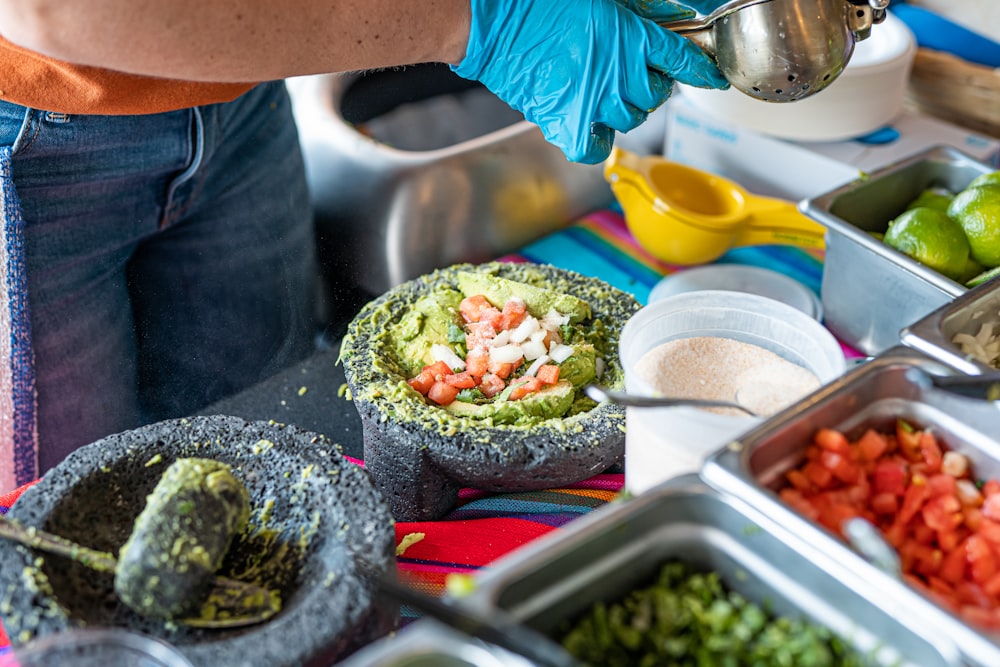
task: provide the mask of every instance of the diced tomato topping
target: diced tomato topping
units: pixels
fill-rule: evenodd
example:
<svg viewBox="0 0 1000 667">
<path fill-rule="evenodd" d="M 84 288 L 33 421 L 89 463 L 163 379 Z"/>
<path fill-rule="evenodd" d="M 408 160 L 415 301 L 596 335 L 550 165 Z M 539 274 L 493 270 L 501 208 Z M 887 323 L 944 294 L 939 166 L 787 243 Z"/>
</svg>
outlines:
<svg viewBox="0 0 1000 667">
<path fill-rule="evenodd" d="M 477 378 L 467 371 L 463 371 L 463 372 L 446 375 L 443 379 L 445 383 L 460 389 L 469 389 L 474 388 L 477 384 Z"/>
<path fill-rule="evenodd" d="M 957 498 L 957 482 L 955 478 L 950 475 L 944 474 L 939 474 L 931 476 L 927 480 L 927 485 L 930 496 L 935 497 L 943 495 L 951 496 Z"/>
<path fill-rule="evenodd" d="M 453 386 L 444 381 L 437 381 L 431 387 L 427 394 L 428 399 L 439 405 L 447 405 L 453 402 L 460 391 L 458 387 Z"/>
<path fill-rule="evenodd" d="M 470 349 L 466 357 L 466 372 L 476 377 L 480 378 L 487 374 L 489 365 L 489 354 L 487 350 L 482 348 Z"/>
<path fill-rule="evenodd" d="M 925 524 L 934 531 L 954 530 L 962 521 L 961 504 L 955 496 L 939 495 L 928 500 L 921 510 L 921 515 Z"/>
<path fill-rule="evenodd" d="M 423 372 L 429 372 L 437 381 L 441 381 L 444 377 L 453 373 L 454 372 L 445 361 L 441 360 L 424 367 Z"/>
<path fill-rule="evenodd" d="M 510 299 L 504 305 L 502 310 L 500 319 L 501 325 L 500 329 L 502 330 L 515 328 L 523 322 L 527 314 L 527 310 L 525 302 L 520 299 Z"/>
<path fill-rule="evenodd" d="M 502 392 L 505 387 L 505 381 L 492 373 L 488 373 L 483 376 L 479 386 L 480 391 L 488 398 L 491 398 Z"/>
<path fill-rule="evenodd" d="M 488 322 L 474 322 L 466 325 L 466 347 L 470 353 L 476 351 L 485 354 L 487 353 L 487 349 L 496 336 L 497 332 L 493 325 Z"/>
<path fill-rule="evenodd" d="M 862 459 L 869 461 L 876 461 L 888 450 L 888 440 L 884 435 L 873 429 L 868 429 L 857 442 L 857 448 Z"/>
<path fill-rule="evenodd" d="M 820 459 L 823 465 L 839 480 L 847 484 L 853 484 L 859 480 L 861 473 L 861 469 L 850 460 L 850 455 L 848 452 L 842 453 L 837 452 L 831 449 L 825 449 L 821 455 Z"/>
<path fill-rule="evenodd" d="M 435 381 L 433 375 L 427 372 L 422 372 L 407 381 L 410 386 L 421 394 L 426 395 Z"/>
<path fill-rule="evenodd" d="M 814 434 L 813 441 L 823 449 L 837 453 L 842 455 L 849 456 L 851 451 L 851 446 L 847 438 L 840 432 L 833 429 L 825 428 L 821 428 Z"/>
<path fill-rule="evenodd" d="M 475 295 L 466 297 L 460 302 L 459 311 L 465 321 L 471 323 L 479 322 L 484 311 L 494 307 L 486 298 L 484 295 Z"/>
<path fill-rule="evenodd" d="M 981 507 L 981 511 L 985 517 L 996 520 L 1000 520 L 1000 494 L 995 493 L 986 496 Z"/>
<path fill-rule="evenodd" d="M 521 378 L 511 385 L 513 388 L 510 395 L 510 400 L 518 400 L 532 393 L 536 392 L 542 388 L 542 383 L 536 376 Z"/>
<path fill-rule="evenodd" d="M 926 484 L 911 484 L 906 490 L 903 497 L 903 503 L 899 515 L 899 520 L 905 524 L 920 510 L 929 496 L 929 491 Z"/>
<path fill-rule="evenodd" d="M 536 376 L 542 384 L 549 385 L 554 385 L 559 381 L 560 369 L 559 365 L 549 364 L 543 364 L 536 370 Z"/>
<path fill-rule="evenodd" d="M 809 443 L 804 443 L 804 461 L 784 474 L 787 485 L 778 491 L 783 501 L 800 513 L 839 534 L 844 521 L 855 516 L 869 519 L 879 528 L 888 543 L 898 551 L 905 581 L 922 589 L 935 601 L 961 615 L 965 621 L 1000 630 L 1000 480 L 988 479 L 977 489 L 967 457 L 948 451 L 931 430 L 915 428 L 900 418 L 889 433 L 870 428 L 854 441 L 832 429 L 818 429 Z"/>
<path fill-rule="evenodd" d="M 924 463 L 926 464 L 928 473 L 933 474 L 940 473 L 943 455 L 940 447 L 935 436 L 929 431 L 925 430 L 920 432 L 918 440 L 919 444 L 919 449 Z"/>
<path fill-rule="evenodd" d="M 872 485 L 876 493 L 891 493 L 898 496 L 902 496 L 905 491 L 907 473 L 904 462 L 892 459 L 884 459 L 877 462 L 875 466 Z"/>
<path fill-rule="evenodd" d="M 498 332 L 505 330 L 505 319 L 501 310 L 494 307 L 484 309 L 480 316 L 480 322 L 488 323 L 492 328 Z"/>
<path fill-rule="evenodd" d="M 982 518 L 975 531 L 979 535 L 983 537 L 993 545 L 995 549 L 1000 548 L 1000 522 L 986 518 Z"/>
<path fill-rule="evenodd" d="M 802 469 L 803 472 L 813 485 L 820 489 L 825 489 L 829 487 L 833 480 L 833 475 L 831 471 L 820 463 L 816 461 L 809 461 Z"/>
<path fill-rule="evenodd" d="M 489 372 L 498 377 L 505 380 L 509 377 L 516 367 L 514 363 L 508 362 L 496 362 L 490 361 L 488 366 L 489 368 Z"/>
<path fill-rule="evenodd" d="M 899 502 L 896 494 L 885 492 L 876 494 L 872 499 L 871 504 L 872 510 L 879 515 L 893 515 L 899 510 Z"/>
</svg>

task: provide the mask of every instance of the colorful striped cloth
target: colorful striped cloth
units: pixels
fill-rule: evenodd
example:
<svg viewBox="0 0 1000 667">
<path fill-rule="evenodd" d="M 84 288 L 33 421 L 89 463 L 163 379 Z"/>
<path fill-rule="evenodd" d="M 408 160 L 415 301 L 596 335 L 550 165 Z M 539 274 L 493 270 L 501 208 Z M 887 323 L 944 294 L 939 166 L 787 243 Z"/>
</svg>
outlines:
<svg viewBox="0 0 1000 667">
<path fill-rule="evenodd" d="M 397 543 L 412 542 L 397 560 L 401 578 L 428 593 L 439 595 L 445 589 L 447 575 L 474 573 L 521 546 L 614 499 L 623 487 L 623 474 L 603 474 L 563 488 L 520 493 L 490 494 L 470 489 L 461 491 L 458 506 L 443 519 L 431 522 L 401 522 L 396 525 Z M 632 238 L 619 211 L 609 209 L 599 211 L 504 258 L 509 261 L 528 261 L 552 264 L 602 279 L 621 289 L 632 293 L 643 303 L 647 302 L 651 290 L 663 276 L 684 269 L 658 261 L 639 247 Z M 731 250 L 717 261 L 771 268 L 797 279 L 818 294 L 822 272 L 822 252 L 789 247 L 769 246 Z M 0 512 L 4 512 L 20 493 L 20 489 L 5 497 L 0 495 Z M 405 625 L 417 615 L 405 607 L 401 618 Z"/>
</svg>

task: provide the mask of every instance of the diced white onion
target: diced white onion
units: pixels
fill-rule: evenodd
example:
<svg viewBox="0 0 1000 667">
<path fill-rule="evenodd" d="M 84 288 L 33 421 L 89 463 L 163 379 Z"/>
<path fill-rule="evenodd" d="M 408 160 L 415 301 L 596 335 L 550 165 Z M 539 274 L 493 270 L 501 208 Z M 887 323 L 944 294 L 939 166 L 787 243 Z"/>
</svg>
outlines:
<svg viewBox="0 0 1000 667">
<path fill-rule="evenodd" d="M 549 350 L 549 354 L 552 360 L 557 364 L 561 363 L 574 354 L 574 347 L 567 345 L 554 343 Z"/>
<path fill-rule="evenodd" d="M 492 339 L 491 344 L 494 347 L 501 347 L 507 345 L 510 341 L 510 337 L 511 333 L 509 329 L 501 331 Z"/>
<path fill-rule="evenodd" d="M 466 366 L 465 361 L 458 356 L 449 346 L 442 344 L 433 344 L 431 347 L 431 357 L 436 361 L 444 361 L 452 370 L 464 370 Z"/>
<path fill-rule="evenodd" d="M 550 335 L 549 332 L 543 329 L 539 329 L 538 331 L 533 332 L 529 338 L 533 341 L 540 342 L 544 342 L 546 336 Z"/>
<path fill-rule="evenodd" d="M 540 324 L 543 328 L 554 331 L 563 325 L 568 324 L 570 319 L 568 315 L 563 315 L 551 308 L 540 320 Z"/>
<path fill-rule="evenodd" d="M 535 376 L 539 368 L 550 360 L 549 356 L 544 354 L 535 359 L 525 372 L 525 376 Z"/>
<path fill-rule="evenodd" d="M 534 360 L 546 354 L 546 348 L 543 342 L 530 340 L 523 343 L 521 346 L 525 359 L 530 360 Z"/>
<path fill-rule="evenodd" d="M 973 507 L 978 506 L 982 499 L 982 495 L 980 491 L 972 481 L 968 479 L 959 479 L 956 483 L 956 495 L 963 506 L 969 506 Z"/>
<path fill-rule="evenodd" d="M 496 363 L 513 363 L 522 358 L 523 354 L 519 346 L 512 344 L 508 344 L 497 347 L 491 347 L 489 351 L 490 360 Z"/>
<path fill-rule="evenodd" d="M 948 451 L 943 454 L 941 468 L 943 473 L 957 478 L 965 476 L 968 469 L 968 459 L 963 455 L 954 451 Z"/>
<path fill-rule="evenodd" d="M 528 339 L 534 333 L 540 330 L 539 322 L 535 317 L 528 315 L 524 319 L 516 328 L 511 331 L 510 336 L 510 341 L 516 343 L 520 343 Z"/>
</svg>

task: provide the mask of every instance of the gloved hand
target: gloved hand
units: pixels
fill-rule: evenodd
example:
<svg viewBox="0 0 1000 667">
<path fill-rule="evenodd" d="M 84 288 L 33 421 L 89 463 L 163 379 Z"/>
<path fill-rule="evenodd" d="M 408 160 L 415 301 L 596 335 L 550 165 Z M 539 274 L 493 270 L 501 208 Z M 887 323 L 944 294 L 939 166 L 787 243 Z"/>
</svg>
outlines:
<svg viewBox="0 0 1000 667">
<path fill-rule="evenodd" d="M 729 85 L 710 56 L 690 40 L 655 23 L 693 15 L 689 9 L 659 0 L 471 0 L 472 19 L 465 59 L 451 69 L 461 76 L 481 83 L 539 127 L 547 140 L 560 148 L 571 161 L 597 163 L 609 156 L 616 131 L 626 132 L 638 126 L 671 95 L 673 80 L 700 87 L 725 89 Z"/>
</svg>

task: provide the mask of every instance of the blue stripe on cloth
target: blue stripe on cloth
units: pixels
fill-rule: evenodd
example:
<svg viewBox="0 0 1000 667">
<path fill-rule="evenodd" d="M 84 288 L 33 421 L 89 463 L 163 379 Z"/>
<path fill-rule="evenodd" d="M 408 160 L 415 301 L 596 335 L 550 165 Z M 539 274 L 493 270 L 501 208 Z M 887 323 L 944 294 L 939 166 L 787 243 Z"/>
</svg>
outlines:
<svg viewBox="0 0 1000 667">
<path fill-rule="evenodd" d="M 822 261 L 799 248 L 794 247 L 770 245 L 738 248 L 729 251 L 715 263 L 727 263 L 754 266 L 780 272 L 800 282 L 813 291 L 816 295 L 820 294 L 823 266 Z"/>
<path fill-rule="evenodd" d="M 645 303 L 648 297 L 651 286 L 648 279 L 637 278 L 634 271 L 635 263 L 618 261 L 608 246 L 600 247 L 601 253 L 594 250 L 600 243 L 588 243 L 585 234 L 572 233 L 574 228 L 570 228 L 561 233 L 547 236 L 518 251 L 524 258 L 536 263 L 548 263 L 592 277 L 599 277 L 605 282 L 623 291 L 633 294 L 640 302 Z M 656 276 L 653 285 L 660 276 Z"/>
<path fill-rule="evenodd" d="M 24 256 L 24 217 L 14 185 L 12 171 L 12 146 L 0 147 L 0 186 L 3 190 L 3 241 L 6 251 L 7 264 L 3 269 L 9 312 L 4 314 L 4 319 L 9 319 L 10 354 L 9 367 L 2 370 L 11 374 L 13 412 L 11 416 L 13 432 L 14 477 L 19 486 L 38 478 L 36 423 L 35 418 L 36 399 L 35 390 L 35 378 L 27 284 L 27 274 Z"/>
</svg>

